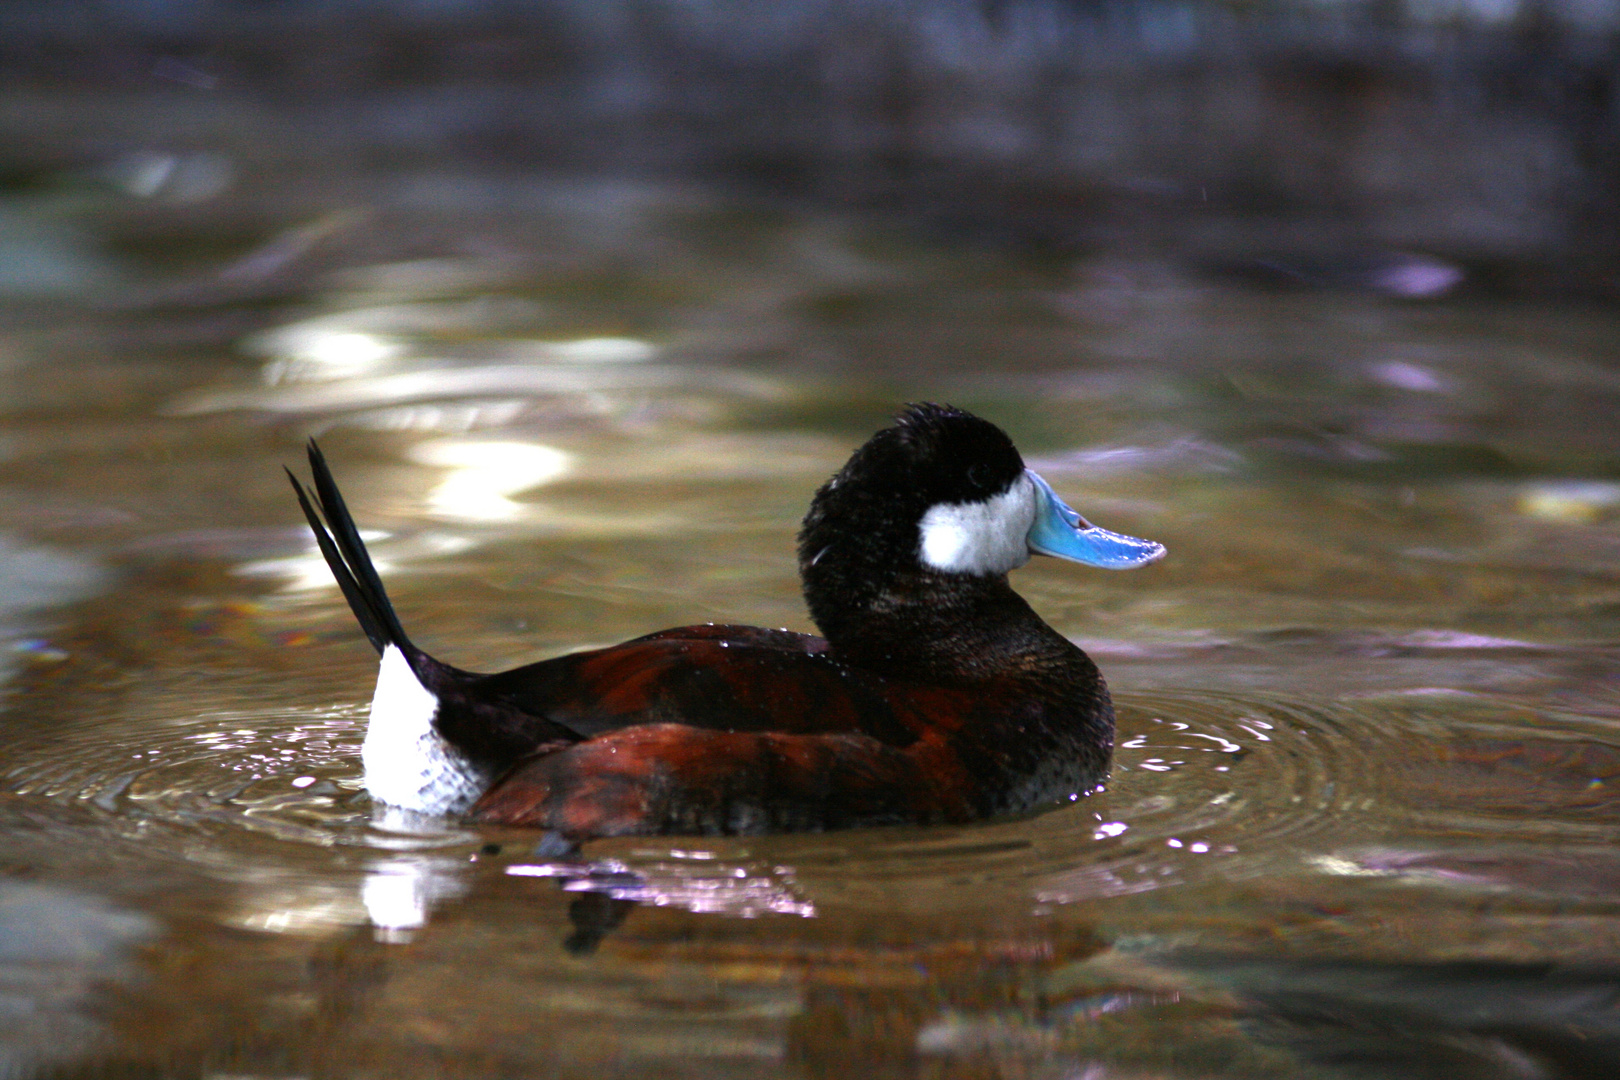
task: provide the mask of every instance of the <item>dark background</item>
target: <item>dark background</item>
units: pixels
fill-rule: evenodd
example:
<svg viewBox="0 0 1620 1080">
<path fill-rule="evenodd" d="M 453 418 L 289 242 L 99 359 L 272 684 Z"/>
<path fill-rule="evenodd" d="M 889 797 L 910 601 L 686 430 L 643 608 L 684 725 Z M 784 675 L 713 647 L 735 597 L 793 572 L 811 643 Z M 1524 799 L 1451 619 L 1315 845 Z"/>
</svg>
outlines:
<svg viewBox="0 0 1620 1080">
<path fill-rule="evenodd" d="M 1408 296 L 1450 287 L 1454 275 L 1392 270 L 1389 259 L 1419 254 L 1462 272 L 1462 289 L 1611 300 L 1620 295 L 1620 4 L 1594 2 L 1148 3 L 1116 0 L 704 3 L 693 0 L 425 0 L 409 3 L 272 0 L 75 0 L 0 5 L 0 190 L 13 196 L 89 174 L 133 152 L 221 155 L 241 197 L 257 185 L 283 199 L 328 195 L 348 182 L 429 161 L 499 169 L 683 179 L 887 215 L 974 238 L 1082 254 L 1100 248 L 1161 253 L 1279 287 L 1373 287 Z M 218 243 L 248 224 L 214 221 Z"/>
</svg>

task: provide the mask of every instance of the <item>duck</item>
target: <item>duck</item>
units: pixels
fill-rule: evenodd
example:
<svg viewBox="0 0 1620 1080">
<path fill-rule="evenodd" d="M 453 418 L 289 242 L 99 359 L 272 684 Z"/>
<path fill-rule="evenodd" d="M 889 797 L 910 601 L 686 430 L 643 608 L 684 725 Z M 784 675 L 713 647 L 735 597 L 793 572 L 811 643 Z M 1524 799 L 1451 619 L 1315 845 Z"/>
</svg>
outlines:
<svg viewBox="0 0 1620 1080">
<path fill-rule="evenodd" d="M 797 540 L 803 597 L 820 635 L 712 622 L 662 630 L 612 646 L 576 651 L 494 674 L 466 671 L 427 654 L 408 638 L 318 445 L 308 442 L 311 489 L 286 470 L 317 545 L 360 627 L 382 658 L 361 753 L 365 786 L 374 803 L 416 815 L 459 818 L 470 824 L 539 829 L 571 846 L 599 836 L 725 835 L 960 823 L 1069 803 L 1099 788 L 1109 771 L 1116 718 L 1103 676 L 1084 651 L 1044 621 L 1009 585 L 1008 574 L 1037 555 L 1108 569 L 1140 568 L 1165 556 L 1163 545 L 1099 528 L 1078 514 L 1023 459 L 1003 429 L 961 408 L 915 403 L 871 437 L 815 492 Z"/>
</svg>

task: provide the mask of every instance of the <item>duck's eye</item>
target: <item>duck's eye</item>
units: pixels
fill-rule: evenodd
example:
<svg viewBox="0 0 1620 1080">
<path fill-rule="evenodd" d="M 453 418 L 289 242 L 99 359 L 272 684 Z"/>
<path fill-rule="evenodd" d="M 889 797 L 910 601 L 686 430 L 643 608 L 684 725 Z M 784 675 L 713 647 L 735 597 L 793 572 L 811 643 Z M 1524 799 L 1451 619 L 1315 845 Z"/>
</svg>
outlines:
<svg viewBox="0 0 1620 1080">
<path fill-rule="evenodd" d="M 979 489 L 986 489 L 991 486 L 992 472 L 991 467 L 983 463 L 977 463 L 969 467 L 967 474 L 968 483 L 973 487 Z"/>
</svg>

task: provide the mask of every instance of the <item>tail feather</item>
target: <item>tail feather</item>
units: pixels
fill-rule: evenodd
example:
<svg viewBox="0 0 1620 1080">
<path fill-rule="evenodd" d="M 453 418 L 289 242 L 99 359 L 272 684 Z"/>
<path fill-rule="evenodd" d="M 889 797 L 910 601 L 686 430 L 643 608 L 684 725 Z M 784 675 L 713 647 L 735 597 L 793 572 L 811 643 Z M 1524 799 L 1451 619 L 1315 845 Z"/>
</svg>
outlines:
<svg viewBox="0 0 1620 1080">
<path fill-rule="evenodd" d="M 379 654 L 389 645 L 400 646 L 408 656 L 416 653 L 405 634 L 357 529 L 316 443 L 312 439 L 307 448 L 314 481 L 313 498 L 289 469 L 288 475 L 321 552 L 357 620 Z"/>
</svg>

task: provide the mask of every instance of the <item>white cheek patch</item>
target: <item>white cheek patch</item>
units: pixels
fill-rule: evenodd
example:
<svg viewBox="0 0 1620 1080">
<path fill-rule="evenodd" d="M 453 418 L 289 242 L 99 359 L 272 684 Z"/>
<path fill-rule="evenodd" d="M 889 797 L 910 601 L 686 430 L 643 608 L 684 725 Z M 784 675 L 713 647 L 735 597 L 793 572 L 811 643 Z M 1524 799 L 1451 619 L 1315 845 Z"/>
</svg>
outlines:
<svg viewBox="0 0 1620 1080">
<path fill-rule="evenodd" d="M 1027 537 L 1034 522 L 1039 500 L 1033 482 L 1022 474 L 1006 492 L 980 502 L 936 505 L 928 510 L 919 524 L 921 561 L 927 566 L 940 571 L 982 574 L 1003 574 L 1024 564 L 1031 557 Z"/>
<path fill-rule="evenodd" d="M 415 676 L 402 652 L 391 644 L 384 651 L 362 751 L 365 784 L 372 797 L 380 802 L 428 815 L 454 814 L 464 810 L 478 797 L 487 779 L 435 731 L 433 724 L 439 701 Z"/>
</svg>

